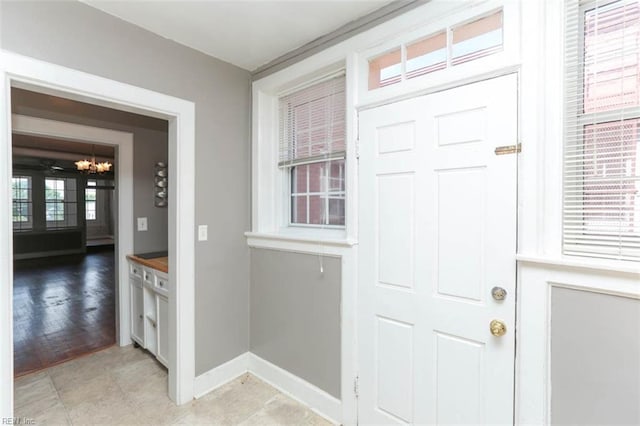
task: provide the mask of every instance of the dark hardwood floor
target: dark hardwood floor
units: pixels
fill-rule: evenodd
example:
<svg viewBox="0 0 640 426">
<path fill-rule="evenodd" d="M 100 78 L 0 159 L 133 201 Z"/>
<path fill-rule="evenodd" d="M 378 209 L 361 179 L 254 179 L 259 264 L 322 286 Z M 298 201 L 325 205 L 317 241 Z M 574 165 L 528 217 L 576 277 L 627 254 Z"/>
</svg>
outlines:
<svg viewBox="0 0 640 426">
<path fill-rule="evenodd" d="M 115 273 L 113 246 L 94 248 L 86 255 L 74 255 L 15 261 L 14 268 L 13 318 L 14 322 L 14 376 L 19 376 L 63 362 L 114 344 L 115 339 Z"/>
</svg>

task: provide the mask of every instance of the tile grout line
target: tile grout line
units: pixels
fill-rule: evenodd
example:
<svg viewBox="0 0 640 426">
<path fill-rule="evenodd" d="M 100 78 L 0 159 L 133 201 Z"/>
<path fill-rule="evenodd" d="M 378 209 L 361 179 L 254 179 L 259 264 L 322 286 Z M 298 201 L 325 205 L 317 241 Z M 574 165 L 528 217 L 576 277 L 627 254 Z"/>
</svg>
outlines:
<svg viewBox="0 0 640 426">
<path fill-rule="evenodd" d="M 48 367 L 45 371 L 47 377 L 50 381 L 55 391 L 57 400 L 58 400 L 64 409 L 65 413 L 65 415 L 68 425 L 73 425 L 68 407 L 67 407 L 62 398 L 60 394 L 60 392 L 55 382 L 51 376 L 49 372 L 49 368 Z"/>
</svg>

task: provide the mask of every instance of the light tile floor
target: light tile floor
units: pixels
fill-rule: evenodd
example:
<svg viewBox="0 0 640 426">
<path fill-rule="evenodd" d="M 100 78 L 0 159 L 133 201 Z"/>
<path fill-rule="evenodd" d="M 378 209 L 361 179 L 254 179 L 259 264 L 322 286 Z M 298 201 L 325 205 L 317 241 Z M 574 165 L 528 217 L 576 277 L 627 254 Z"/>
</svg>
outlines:
<svg viewBox="0 0 640 426">
<path fill-rule="evenodd" d="M 157 425 L 166 424 L 265 425 L 304 425 L 323 426 L 332 424 L 254 376 L 246 374 L 199 399 L 178 407 L 167 397 L 167 372 L 151 355 L 137 348 L 114 346 L 105 350 L 16 379 L 15 388 L 14 417 L 35 420 L 37 425 L 50 424 L 71 424 L 76 425 L 99 424 L 123 425 L 144 424 Z"/>
</svg>

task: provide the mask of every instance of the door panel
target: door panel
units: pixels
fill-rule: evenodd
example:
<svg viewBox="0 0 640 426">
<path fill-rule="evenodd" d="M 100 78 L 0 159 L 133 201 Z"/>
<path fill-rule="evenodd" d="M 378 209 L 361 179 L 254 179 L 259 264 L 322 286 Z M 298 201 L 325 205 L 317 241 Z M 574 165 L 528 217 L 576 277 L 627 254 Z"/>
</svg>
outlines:
<svg viewBox="0 0 640 426">
<path fill-rule="evenodd" d="M 361 424 L 418 423 L 441 424 L 510 424 L 513 417 L 513 399 L 515 300 L 516 202 L 517 155 L 494 155 L 496 146 L 517 144 L 517 77 L 510 75 L 364 111 L 360 115 L 360 192 L 359 341 L 360 391 L 359 418 Z M 507 333 L 501 337 L 492 336 L 488 326 L 494 318 L 506 323 Z M 502 301 L 495 301 L 490 294 L 492 286 L 505 287 L 508 297 Z"/>
</svg>

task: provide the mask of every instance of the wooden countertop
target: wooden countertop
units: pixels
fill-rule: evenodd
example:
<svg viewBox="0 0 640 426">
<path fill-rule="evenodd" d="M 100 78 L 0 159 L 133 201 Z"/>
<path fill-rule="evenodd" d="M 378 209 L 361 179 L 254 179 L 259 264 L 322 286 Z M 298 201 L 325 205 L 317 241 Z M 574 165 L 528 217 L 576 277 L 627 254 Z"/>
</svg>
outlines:
<svg viewBox="0 0 640 426">
<path fill-rule="evenodd" d="M 140 258 L 134 255 L 127 255 L 127 258 L 138 263 L 143 265 L 160 271 L 168 274 L 168 257 L 161 257 L 149 259 Z"/>
</svg>

